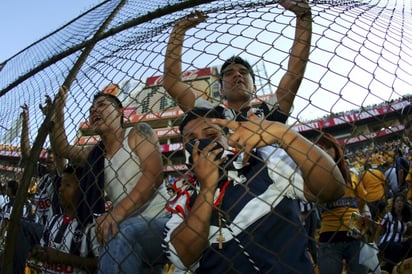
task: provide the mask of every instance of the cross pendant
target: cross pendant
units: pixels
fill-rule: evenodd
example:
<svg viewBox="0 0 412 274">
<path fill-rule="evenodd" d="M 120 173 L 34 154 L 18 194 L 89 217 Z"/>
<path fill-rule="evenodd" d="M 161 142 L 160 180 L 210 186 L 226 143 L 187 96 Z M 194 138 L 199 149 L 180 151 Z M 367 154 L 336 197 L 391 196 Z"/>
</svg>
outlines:
<svg viewBox="0 0 412 274">
<path fill-rule="evenodd" d="M 218 242 L 218 248 L 221 249 L 223 248 L 223 242 L 225 239 L 221 233 L 217 238 Z"/>
</svg>

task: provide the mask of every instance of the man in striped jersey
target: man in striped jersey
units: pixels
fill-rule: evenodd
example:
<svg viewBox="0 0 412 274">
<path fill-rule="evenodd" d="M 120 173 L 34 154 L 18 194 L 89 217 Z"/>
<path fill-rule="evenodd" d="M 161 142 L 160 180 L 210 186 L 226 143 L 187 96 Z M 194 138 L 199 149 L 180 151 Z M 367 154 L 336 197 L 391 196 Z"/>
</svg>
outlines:
<svg viewBox="0 0 412 274">
<path fill-rule="evenodd" d="M 178 268 L 189 269 L 198 273 L 293 273 L 313 273 L 313 267 L 306 251 L 307 241 L 304 230 L 300 221 L 295 199 L 306 201 L 317 200 L 323 202 L 338 199 L 344 192 L 344 182 L 341 174 L 331 158 L 318 147 L 282 123 L 261 120 L 250 111 L 248 121 L 240 122 L 221 119 L 221 114 L 211 109 L 195 108 L 184 117 L 180 128 L 186 148 L 190 154 L 190 162 L 197 181 L 178 182 L 174 184 L 177 195 L 168 202 L 167 209 L 173 214 L 166 226 L 166 234 L 164 248 L 169 260 Z M 233 130 L 233 134 L 228 135 L 224 132 L 223 126 Z M 240 153 L 229 149 L 229 144 L 242 152 Z"/>
<path fill-rule="evenodd" d="M 210 102 L 204 99 L 205 95 L 189 84 L 182 80 L 182 58 L 183 44 L 185 40 L 185 33 L 207 19 L 207 15 L 199 10 L 176 22 L 170 36 L 165 56 L 163 85 L 166 90 L 184 112 L 188 112 L 194 107 L 204 107 L 211 108 L 218 104 L 222 108 L 227 119 L 243 120 L 247 119 L 247 112 L 251 107 L 252 100 L 255 96 L 257 89 L 255 82 L 255 74 L 251 65 L 244 59 L 238 56 L 234 56 L 227 59 L 222 66 L 219 75 L 220 90 L 223 102 Z M 254 110 L 269 120 L 285 122 L 289 116 L 296 95 L 302 81 L 308 60 L 310 50 L 312 31 L 312 18 L 311 9 L 307 0 L 289 1 L 278 1 L 282 7 L 296 15 L 296 22 L 294 40 L 290 52 L 289 59 L 286 70 L 279 83 L 272 99 L 266 102 L 261 102 L 259 108 Z M 274 41 L 264 41 L 270 44 Z"/>
</svg>

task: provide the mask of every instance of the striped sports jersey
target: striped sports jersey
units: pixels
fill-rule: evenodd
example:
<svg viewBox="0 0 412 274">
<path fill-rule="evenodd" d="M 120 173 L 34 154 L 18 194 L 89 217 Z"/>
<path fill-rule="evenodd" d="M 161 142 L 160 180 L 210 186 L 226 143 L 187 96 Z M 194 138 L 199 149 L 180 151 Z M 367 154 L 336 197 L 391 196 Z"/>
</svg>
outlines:
<svg viewBox="0 0 412 274">
<path fill-rule="evenodd" d="M 47 222 L 49 218 L 56 214 L 61 214 L 60 210 L 58 206 L 52 204 L 58 204 L 58 199 L 57 195 L 58 185 L 60 179 L 61 178 L 57 176 L 53 178 L 48 174 L 45 174 L 40 180 L 38 188 L 34 196 L 34 202 L 36 206 L 36 222 L 44 226 Z"/>
<path fill-rule="evenodd" d="M 225 183 L 221 189 L 225 189 L 220 205 L 223 215 L 224 226 L 220 227 L 218 210 L 214 210 L 212 214 L 209 235 L 210 247 L 204 251 L 199 261 L 194 265 L 190 267 L 193 272 L 200 273 L 256 273 L 313 273 L 313 267 L 306 252 L 307 240 L 303 227 L 300 221 L 295 198 L 307 201 L 303 194 L 303 179 L 299 169 L 294 162 L 284 150 L 275 146 L 268 146 L 257 150 L 256 157 L 250 157 L 249 163 L 237 170 L 228 170 L 229 184 Z M 173 232 L 190 212 L 191 207 L 196 199 L 197 188 L 185 182 L 180 189 L 176 189 L 177 197 L 172 197 L 167 207 L 172 215 L 165 228 L 166 237 L 164 243 L 164 249 L 169 259 L 176 267 L 184 269 L 184 265 L 181 261 L 171 241 L 171 236 Z M 218 239 L 220 229 L 224 238 L 221 250 Z M 216 195 L 220 198 L 219 189 Z"/>
<path fill-rule="evenodd" d="M 271 121 L 277 121 L 283 123 L 285 123 L 289 115 L 283 113 L 279 110 L 277 101 L 276 96 L 272 96 L 270 100 L 266 102 L 262 101 L 260 105 L 256 107 L 246 107 L 239 111 L 239 112 L 229 108 L 222 104 L 213 105 L 213 103 L 204 99 L 201 97 L 196 98 L 195 103 L 195 107 L 202 107 L 211 109 L 213 108 L 219 112 L 223 112 L 225 118 L 229 120 L 246 121 L 247 119 L 249 109 L 252 109 L 255 114 L 261 118 Z"/>
<path fill-rule="evenodd" d="M 394 218 L 392 212 L 388 212 L 384 217 L 381 223 L 384 232 L 381 237 L 379 243 L 379 244 L 383 244 L 385 242 L 396 242 L 401 243 L 405 241 L 405 235 L 408 229 L 407 223 L 400 220 Z"/>
<path fill-rule="evenodd" d="M 2 213 L 4 219 L 10 220 L 10 219 L 13 209 L 14 198 L 9 198 L 7 203 L 4 205 Z M 22 214 L 22 218 L 26 218 L 29 216 L 30 206 L 29 202 L 26 202 L 23 206 Z"/>
<path fill-rule="evenodd" d="M 54 215 L 47 224 L 41 240 L 41 245 L 54 248 L 62 252 L 72 254 L 83 257 L 97 257 L 99 244 L 98 243 L 95 234 L 95 223 L 90 224 L 83 230 L 81 226 L 76 218 L 72 219 L 68 219 L 61 215 Z M 44 269 L 44 273 L 74 273 L 78 274 L 87 272 L 69 265 L 54 264 L 52 265 L 45 263 L 43 265 Z"/>
</svg>

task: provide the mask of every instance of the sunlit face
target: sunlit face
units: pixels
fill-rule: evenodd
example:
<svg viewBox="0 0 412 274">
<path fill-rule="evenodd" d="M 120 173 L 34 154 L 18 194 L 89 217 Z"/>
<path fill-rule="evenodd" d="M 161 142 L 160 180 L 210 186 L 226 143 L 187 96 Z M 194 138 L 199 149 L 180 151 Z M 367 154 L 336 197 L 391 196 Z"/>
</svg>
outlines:
<svg viewBox="0 0 412 274">
<path fill-rule="evenodd" d="M 195 139 L 210 139 L 220 143 L 223 147 L 227 148 L 227 142 L 226 137 L 222 129 L 216 125 L 210 123 L 210 119 L 206 118 L 198 118 L 188 122 L 184 128 L 182 132 L 183 136 L 183 143 L 187 143 Z"/>
<path fill-rule="evenodd" d="M 115 104 L 105 97 L 101 96 L 96 99 L 93 103 L 92 107 L 90 109 L 89 123 L 96 133 L 99 134 L 103 133 L 106 129 L 111 128 L 115 128 L 119 125 L 122 114 L 122 110 L 117 108 L 116 108 Z"/>
<path fill-rule="evenodd" d="M 222 83 L 221 90 L 223 97 L 224 95 L 229 102 L 249 102 L 252 98 L 256 90 L 256 87 L 253 82 L 253 79 L 249 71 L 244 65 L 234 63 L 227 66 L 222 73 Z"/>
<path fill-rule="evenodd" d="M 58 192 L 60 202 L 63 207 L 76 206 L 77 200 L 77 195 L 79 187 L 79 183 L 78 178 L 74 175 L 76 174 L 67 173 L 63 173 L 63 174 Z"/>
</svg>

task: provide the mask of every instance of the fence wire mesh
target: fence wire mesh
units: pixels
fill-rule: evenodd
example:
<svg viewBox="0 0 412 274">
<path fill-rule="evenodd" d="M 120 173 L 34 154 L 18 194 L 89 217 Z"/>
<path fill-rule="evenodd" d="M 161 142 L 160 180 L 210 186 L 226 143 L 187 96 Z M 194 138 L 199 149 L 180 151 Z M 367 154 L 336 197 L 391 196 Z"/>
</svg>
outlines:
<svg viewBox="0 0 412 274">
<path fill-rule="evenodd" d="M 22 186 L 15 203 L 15 222 L 10 222 L 4 257 L 11 258 L 18 248 L 20 219 L 32 206 L 26 204 L 27 196 L 37 202 L 44 193 L 42 187 L 48 147 L 53 147 L 56 158 L 71 159 L 67 162 L 83 169 L 77 180 L 70 171 L 64 171 L 60 189 L 64 194 L 74 179 L 79 195 L 66 198 L 75 202 L 60 201 L 63 212 L 86 210 L 67 227 L 63 242 L 56 240 L 63 219 L 45 224 L 48 238 L 42 239 L 44 246 L 53 243 L 55 249 L 89 258 L 100 257 L 98 267 L 102 271 L 134 273 L 139 261 L 147 271 L 177 272 L 178 267 L 210 273 L 308 273 L 307 269 L 329 273 L 335 270 L 363 268 L 358 259 L 368 246 L 374 251 L 380 240 L 375 231 L 362 232 L 362 243 L 353 224 L 368 223 L 369 228 L 386 219 L 388 196 L 375 197 L 387 192 L 384 172 L 373 168 L 395 163 L 393 152 L 396 147 L 405 155 L 409 152 L 398 113 L 408 104 L 411 85 L 412 55 L 411 3 L 407 1 L 309 1 L 309 15 L 305 2 L 279 1 L 133 1 L 111 0 L 103 2 L 0 64 L 0 135 L 3 154 L 0 164 L 3 184 L 14 178 Z M 258 107 L 266 102 L 272 115 L 274 97 L 279 102 L 296 88 L 297 93 L 289 102 L 292 106 L 286 124 L 274 123 L 243 113 L 249 122 L 218 122 L 213 124 L 200 117 L 228 118 L 226 106 L 236 101 L 228 91 L 222 90 L 234 74 L 238 89 L 249 85 L 246 102 Z M 43 258 L 43 265 L 30 261 L 32 271 L 38 267 L 56 271 L 73 271 L 70 267 L 94 269 L 95 261 L 72 265 Z M 224 148 L 226 160 L 216 160 L 217 154 L 205 140 L 225 138 L 226 134 L 220 127 L 229 129 L 231 150 Z M 353 238 L 355 249 L 349 258 L 326 252 L 331 244 Z M 373 264 L 365 268 L 374 271 L 386 263 L 390 270 L 398 262 L 381 251 Z M 221 73 L 222 63 L 234 56 L 239 56 L 250 63 L 251 69 L 231 64 Z M 135 244 L 149 242 L 155 256 L 150 260 L 134 250 Z M 227 102 L 225 107 L 183 115 L 194 105 L 211 107 L 206 101 L 215 104 Z M 192 20 L 185 29 L 181 41 L 173 33 L 174 26 L 188 18 Z M 305 33 L 311 32 L 308 60 L 299 60 L 305 50 Z M 296 37 L 297 18 L 308 20 L 302 32 Z M 369 205 L 371 220 L 358 217 L 365 205 Z M 117 241 L 102 244 L 111 232 L 123 236 Z M 4 258 L 2 270 L 7 273 L 17 266 Z M 94 226 L 81 224 L 92 217 L 97 217 L 96 236 Z M 137 223 L 149 230 L 127 231 Z M 303 76 L 292 70 L 303 63 Z M 334 146 L 333 160 L 324 153 Z M 80 235 L 82 244 L 78 247 L 73 235 Z M 301 52 L 292 51 L 296 43 L 302 45 Z M 369 169 L 377 170 L 371 179 L 367 178 Z M 171 215 L 163 237 L 163 223 Z M 292 5 L 301 5 L 305 10 L 293 10 Z M 245 80 L 253 71 L 254 83 Z M 31 154 L 25 155 L 27 142 L 31 148 Z M 245 149 L 254 153 L 239 156 Z M 329 132 L 336 136 L 322 135 L 318 132 Z M 172 47 L 181 44 L 181 53 Z M 50 107 L 42 111 L 38 105 Z M 105 95 L 94 97 L 101 90 Z M 123 252 L 115 253 L 120 245 Z M 107 95 L 115 95 L 119 102 Z M 378 141 L 384 131 L 386 137 Z M 195 153 L 200 146 L 203 153 Z"/>
</svg>

